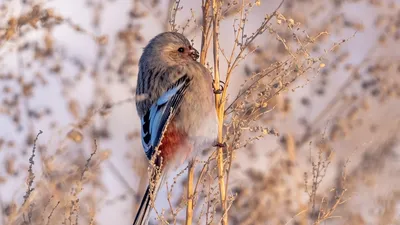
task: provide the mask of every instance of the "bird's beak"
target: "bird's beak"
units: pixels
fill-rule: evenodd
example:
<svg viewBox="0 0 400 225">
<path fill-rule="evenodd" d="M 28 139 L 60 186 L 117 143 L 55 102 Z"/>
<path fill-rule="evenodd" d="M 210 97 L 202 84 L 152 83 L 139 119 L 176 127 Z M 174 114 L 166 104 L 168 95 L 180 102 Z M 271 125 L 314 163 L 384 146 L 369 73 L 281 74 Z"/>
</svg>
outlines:
<svg viewBox="0 0 400 225">
<path fill-rule="evenodd" d="M 197 60 L 199 57 L 199 53 L 195 48 L 191 48 L 190 52 L 190 56 L 194 59 L 193 60 L 197 61 Z"/>
</svg>

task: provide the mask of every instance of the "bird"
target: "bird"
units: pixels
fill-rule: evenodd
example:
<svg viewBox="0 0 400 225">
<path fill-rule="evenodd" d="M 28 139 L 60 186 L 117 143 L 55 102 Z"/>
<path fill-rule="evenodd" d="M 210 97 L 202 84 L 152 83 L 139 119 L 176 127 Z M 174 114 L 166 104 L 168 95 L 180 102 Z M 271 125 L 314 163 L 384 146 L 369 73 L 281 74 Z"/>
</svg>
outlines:
<svg viewBox="0 0 400 225">
<path fill-rule="evenodd" d="M 151 39 L 144 49 L 139 61 L 136 91 L 136 104 L 137 112 L 141 122 L 141 139 L 143 148 L 148 160 L 155 166 L 157 172 L 151 172 L 148 185 L 137 212 L 133 225 L 143 225 L 148 224 L 151 206 L 160 188 L 170 173 L 186 162 L 190 162 L 202 150 L 215 146 L 222 145 L 217 142 L 218 126 L 218 119 L 215 107 L 215 93 L 220 93 L 214 88 L 212 74 L 207 68 L 197 61 L 200 54 L 183 34 L 176 32 L 163 32 Z"/>
</svg>

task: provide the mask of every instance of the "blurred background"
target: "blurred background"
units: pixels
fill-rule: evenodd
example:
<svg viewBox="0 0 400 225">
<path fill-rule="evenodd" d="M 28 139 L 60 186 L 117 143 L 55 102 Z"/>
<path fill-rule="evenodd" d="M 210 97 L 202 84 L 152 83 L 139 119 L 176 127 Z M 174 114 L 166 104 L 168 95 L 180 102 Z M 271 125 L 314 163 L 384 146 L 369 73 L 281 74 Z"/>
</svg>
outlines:
<svg viewBox="0 0 400 225">
<path fill-rule="evenodd" d="M 233 72 L 228 92 L 228 105 L 239 95 L 252 76 L 280 62 L 291 59 L 300 66 L 291 70 L 298 75 L 286 82 L 277 72 L 262 80 L 270 97 L 262 115 L 242 131 L 241 144 L 236 145 L 228 136 L 236 114 L 240 120 L 240 113 L 231 112 L 226 118 L 228 143 L 235 145 L 231 164 L 228 193 L 230 201 L 229 224 L 376 224 L 385 225 L 400 224 L 400 148 L 398 143 L 400 119 L 400 0 L 286 0 L 275 17 L 271 19 L 269 27 L 249 48 L 250 53 Z M 147 182 L 147 162 L 141 146 L 139 121 L 134 102 L 138 60 L 143 48 L 152 37 L 169 29 L 170 12 L 178 3 L 176 20 L 177 28 L 193 41 L 196 48 L 200 49 L 201 41 L 202 1 L 147 0 L 0 0 L 0 224 L 118 224 L 131 224 Z M 240 7 L 248 7 L 245 30 L 249 36 L 258 29 L 267 14 L 271 15 L 281 2 L 276 0 L 246 1 L 223 1 L 223 18 L 219 37 L 222 51 L 229 54 L 235 43 L 233 24 L 238 21 Z M 181 225 L 185 209 L 182 199 L 186 175 L 171 178 L 169 184 L 176 182 L 172 192 L 162 189 L 157 201 L 157 207 L 167 220 L 171 217 L 170 204 L 177 208 L 178 219 L 174 222 Z M 203 206 L 217 199 L 218 183 L 204 181 L 195 212 L 194 224 L 205 224 Z M 212 211 L 215 217 L 206 224 L 219 224 L 220 211 L 217 205 Z M 221 55 L 220 72 L 224 81 L 228 64 Z M 212 49 L 207 56 L 207 66 L 212 67 Z M 198 159 L 206 160 L 212 151 L 205 151 Z M 267 135 L 252 139 L 260 129 Z M 252 105 L 251 100 L 243 100 L 244 104 Z M 257 89 L 255 95 L 264 93 Z"/>
</svg>

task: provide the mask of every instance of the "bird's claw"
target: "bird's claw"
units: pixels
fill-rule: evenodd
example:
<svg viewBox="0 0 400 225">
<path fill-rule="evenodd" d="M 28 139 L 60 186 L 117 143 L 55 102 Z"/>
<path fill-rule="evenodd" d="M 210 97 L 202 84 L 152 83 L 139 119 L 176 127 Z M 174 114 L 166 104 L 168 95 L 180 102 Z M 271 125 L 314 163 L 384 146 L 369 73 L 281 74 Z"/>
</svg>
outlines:
<svg viewBox="0 0 400 225">
<path fill-rule="evenodd" d="M 220 82 L 219 80 L 220 85 L 218 89 L 215 89 L 213 85 L 213 90 L 214 94 L 221 94 L 223 92 L 224 88 L 225 82 L 224 82 L 220 80 Z"/>
<path fill-rule="evenodd" d="M 222 94 L 223 90 L 224 89 L 214 89 L 213 92 L 215 94 Z"/>
<path fill-rule="evenodd" d="M 226 142 L 220 143 L 222 142 L 218 142 L 214 144 L 214 147 L 224 148 L 228 146 L 227 145 Z"/>
</svg>

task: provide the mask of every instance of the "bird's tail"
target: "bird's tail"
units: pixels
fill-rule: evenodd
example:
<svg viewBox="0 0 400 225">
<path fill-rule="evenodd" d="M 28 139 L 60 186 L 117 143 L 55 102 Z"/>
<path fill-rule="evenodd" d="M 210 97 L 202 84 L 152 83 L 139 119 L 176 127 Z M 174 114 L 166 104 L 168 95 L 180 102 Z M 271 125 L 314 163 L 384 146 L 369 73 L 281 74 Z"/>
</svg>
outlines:
<svg viewBox="0 0 400 225">
<path fill-rule="evenodd" d="M 156 181 L 151 181 L 155 183 L 154 188 L 149 185 L 147 186 L 146 191 L 143 197 L 139 208 L 136 215 L 133 225 L 148 225 L 151 208 L 151 200 L 155 201 L 155 199 L 162 183 L 163 183 L 164 178 L 164 174 Z"/>
</svg>

